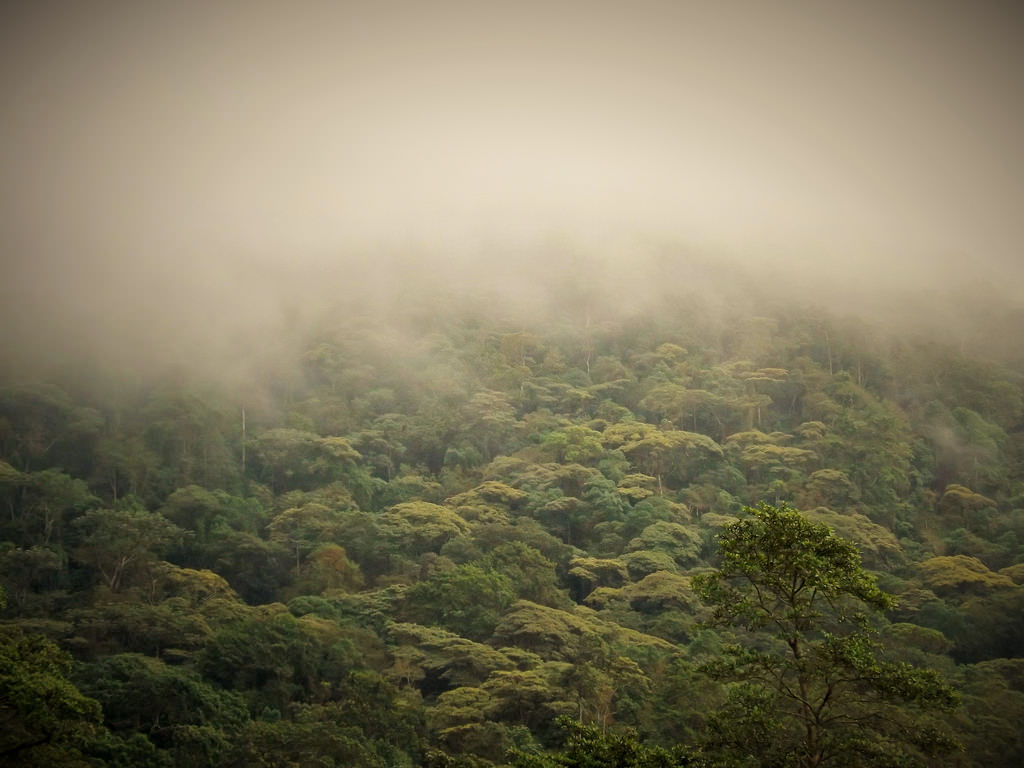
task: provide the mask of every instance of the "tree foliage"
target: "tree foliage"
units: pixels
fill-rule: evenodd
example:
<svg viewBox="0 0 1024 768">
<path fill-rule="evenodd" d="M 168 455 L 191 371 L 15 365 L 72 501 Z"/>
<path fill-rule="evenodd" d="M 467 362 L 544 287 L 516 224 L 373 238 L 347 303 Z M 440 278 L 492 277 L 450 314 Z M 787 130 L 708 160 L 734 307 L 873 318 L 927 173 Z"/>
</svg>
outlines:
<svg viewBox="0 0 1024 768">
<path fill-rule="evenodd" d="M 765 503 L 747 510 L 749 517 L 727 526 L 719 537 L 721 564 L 717 572 L 693 579 L 703 600 L 711 606 L 715 623 L 735 624 L 753 633 L 765 632 L 764 642 L 746 642 L 727 648 L 725 657 L 707 665 L 711 675 L 736 680 L 725 711 L 712 721 L 713 745 L 734 758 L 763 752 L 762 764 L 813 766 L 926 763 L 931 756 L 953 749 L 957 743 L 917 711 L 948 710 L 956 705 L 955 693 L 933 672 L 883 660 L 865 611 L 883 611 L 895 603 L 862 567 L 856 547 L 787 506 L 774 507 Z"/>
<path fill-rule="evenodd" d="M 584 270 L 560 288 L 558 313 L 506 314 L 494 295 L 435 301 L 427 289 L 409 293 L 383 313 L 350 307 L 315 319 L 312 309 L 267 345 L 245 376 L 217 378 L 198 368 L 166 377 L 56 368 L 32 383 L 32 371 L 3 368 L 0 377 L 0 617 L 8 673 L 26 684 L 0 705 L 10 752 L 0 763 L 133 766 L 357 765 L 494 767 L 510 760 L 531 765 L 883 765 L 926 761 L 1003 768 L 1020 765 L 1021 653 L 1024 643 L 1024 374 L 1018 362 L 999 366 L 938 342 L 889 337 L 878 328 L 772 297 L 718 305 L 670 286 L 690 280 L 667 265 L 664 284 L 602 294 Z M 963 706 L 949 713 L 949 688 L 926 669 L 935 668 L 962 689 Z M 957 731 L 967 750 L 950 757 L 946 729 Z"/>
<path fill-rule="evenodd" d="M 101 735 L 102 712 L 99 703 L 85 695 L 68 679 L 71 666 L 71 656 L 51 641 L 40 635 L 27 635 L 16 629 L 0 631 L 0 762 L 9 766 L 86 765 L 81 750 Z"/>
</svg>

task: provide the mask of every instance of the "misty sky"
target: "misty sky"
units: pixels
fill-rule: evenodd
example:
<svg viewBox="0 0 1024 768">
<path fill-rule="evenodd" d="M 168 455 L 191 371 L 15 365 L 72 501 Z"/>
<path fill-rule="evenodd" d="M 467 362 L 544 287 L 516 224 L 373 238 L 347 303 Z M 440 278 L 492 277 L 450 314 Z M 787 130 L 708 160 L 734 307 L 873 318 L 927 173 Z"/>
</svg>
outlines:
<svg viewBox="0 0 1024 768">
<path fill-rule="evenodd" d="M 987 277 L 1024 262 L 1024 14 L 1017 3 L 965 2 L 387 2 L 54 2 L 6 2 L 0 12 L 0 84 L 3 94 L 0 154 L 4 303 L 40 315 L 73 307 L 101 318 L 122 303 L 141 316 L 187 282 L 217 293 L 250 269 L 269 265 L 350 264 L 354 280 L 367 264 L 351 256 L 389 249 L 439 255 L 464 251 L 477 260 L 544 242 L 635 251 L 638 243 L 676 243 L 713 253 L 865 271 L 884 264 L 902 280 L 920 274 L 921 265 L 968 267 Z"/>
</svg>

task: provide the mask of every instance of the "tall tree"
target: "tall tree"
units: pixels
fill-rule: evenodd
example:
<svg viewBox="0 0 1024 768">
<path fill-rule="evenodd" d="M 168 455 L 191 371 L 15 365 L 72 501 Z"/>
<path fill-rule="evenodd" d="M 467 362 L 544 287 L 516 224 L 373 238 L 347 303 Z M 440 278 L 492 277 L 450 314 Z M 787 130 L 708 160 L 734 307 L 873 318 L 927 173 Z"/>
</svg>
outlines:
<svg viewBox="0 0 1024 768">
<path fill-rule="evenodd" d="M 776 508 L 763 502 L 756 508 L 745 508 L 749 516 L 725 527 L 720 537 L 721 566 L 717 572 L 693 578 L 702 599 L 713 608 L 714 622 L 739 626 L 749 631 L 742 644 L 727 648 L 723 658 L 707 667 L 712 675 L 739 683 L 731 688 L 727 707 L 711 719 L 712 741 L 724 754 L 742 759 L 757 755 L 762 766 L 925 765 L 928 757 L 955 749 L 956 742 L 927 712 L 953 709 L 957 696 L 934 671 L 884 660 L 865 611 L 880 611 L 894 606 L 893 598 L 878 588 L 873 577 L 862 568 L 858 548 L 784 504 Z"/>
<path fill-rule="evenodd" d="M 92 510 L 76 520 L 74 525 L 80 529 L 82 536 L 79 546 L 74 553 L 75 558 L 95 567 L 101 574 L 106 584 L 114 593 L 122 589 L 133 573 L 143 571 L 157 560 L 184 532 L 161 515 L 129 503 L 122 503 L 118 508 Z"/>
</svg>

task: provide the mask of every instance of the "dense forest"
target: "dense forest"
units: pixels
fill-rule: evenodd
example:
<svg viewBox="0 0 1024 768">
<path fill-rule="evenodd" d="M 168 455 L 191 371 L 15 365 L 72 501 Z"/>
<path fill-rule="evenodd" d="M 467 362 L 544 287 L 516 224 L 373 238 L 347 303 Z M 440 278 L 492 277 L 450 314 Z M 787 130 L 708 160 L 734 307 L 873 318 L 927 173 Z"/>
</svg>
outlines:
<svg viewBox="0 0 1024 768">
<path fill-rule="evenodd" d="M 238 344 L 246 366 L 133 370 L 84 355 L 44 368 L 5 367 L 0 395 L 0 763 L 13 766 L 432 766 L 436 767 L 905 765 L 1020 766 L 1024 757 L 1024 367 L 1005 347 L 1015 322 L 976 338 L 891 329 L 797 300 L 706 301 L 695 291 L 659 299 L 589 290 L 581 276 L 536 311 L 514 312 L 515 301 L 470 295 L 405 296 L 386 306 L 289 313 L 281 328 Z"/>
</svg>

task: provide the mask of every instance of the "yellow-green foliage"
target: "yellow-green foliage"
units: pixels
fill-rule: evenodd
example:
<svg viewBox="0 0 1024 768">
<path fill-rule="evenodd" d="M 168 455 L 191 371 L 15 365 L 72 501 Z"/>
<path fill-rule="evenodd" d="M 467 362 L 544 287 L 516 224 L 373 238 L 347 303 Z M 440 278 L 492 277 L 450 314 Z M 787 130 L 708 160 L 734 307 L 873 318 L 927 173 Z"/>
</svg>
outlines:
<svg viewBox="0 0 1024 768">
<path fill-rule="evenodd" d="M 740 459 L 744 466 L 756 471 L 777 466 L 788 467 L 800 467 L 815 458 L 815 454 L 809 450 L 766 443 L 748 444 L 741 452 Z"/>
<path fill-rule="evenodd" d="M 701 516 L 700 521 L 703 527 L 714 529 L 721 529 L 740 520 L 735 515 L 729 515 L 712 512 L 708 512 Z"/>
<path fill-rule="evenodd" d="M 635 550 L 624 555 L 620 558 L 626 565 L 630 578 L 634 580 L 639 580 L 650 574 L 664 571 L 674 573 L 678 571 L 677 563 L 670 554 L 664 551 L 650 550 Z"/>
<path fill-rule="evenodd" d="M 446 541 L 469 532 L 469 527 L 466 521 L 454 511 L 446 507 L 422 501 L 414 501 L 396 505 L 381 515 L 384 531 L 390 538 L 407 546 L 415 553 L 439 549 Z"/>
<path fill-rule="evenodd" d="M 527 493 L 500 482 L 492 480 L 488 480 L 465 492 L 451 497 L 446 500 L 446 504 L 455 508 L 465 505 L 471 506 L 479 504 L 503 505 L 509 508 L 515 508 L 528 497 Z"/>
<path fill-rule="evenodd" d="M 978 510 L 987 507 L 995 507 L 996 503 L 991 499 L 964 486 L 955 484 L 951 484 L 946 487 L 939 502 L 939 510 L 944 514 L 961 514 L 966 511 Z"/>
<path fill-rule="evenodd" d="M 516 646 L 535 652 L 546 658 L 565 660 L 573 658 L 581 637 L 594 629 L 590 623 L 575 614 L 550 608 L 526 601 L 517 601 L 505 615 L 494 630 L 494 637 L 497 642 Z"/>
<path fill-rule="evenodd" d="M 573 661 L 585 636 L 597 636 L 608 642 L 619 642 L 641 647 L 671 651 L 673 646 L 655 637 L 603 620 L 593 611 L 581 606 L 571 613 L 525 601 L 517 601 L 505 615 L 494 631 L 494 642 L 512 645 L 537 653 L 546 660 Z"/>
<path fill-rule="evenodd" d="M 819 507 L 804 514 L 810 519 L 827 524 L 836 534 L 857 544 L 865 561 L 871 566 L 890 565 L 901 562 L 903 558 L 902 549 L 896 537 L 889 529 L 874 523 L 862 514 L 843 514 L 824 507 Z"/>
<path fill-rule="evenodd" d="M 999 570 L 998 573 L 1011 579 L 1016 585 L 1024 584 L 1024 563 L 1018 563 Z"/>
<path fill-rule="evenodd" d="M 416 682 L 430 672 L 456 685 L 479 685 L 494 671 L 518 669 L 518 664 L 503 653 L 487 645 L 477 643 L 442 629 L 407 623 L 393 623 L 388 626 L 387 633 L 395 648 L 394 654 L 395 662 L 389 672 L 398 682 Z"/>
<path fill-rule="evenodd" d="M 662 552 L 670 556 L 676 564 L 684 567 L 691 565 L 698 559 L 701 543 L 699 532 L 694 528 L 677 523 L 661 520 L 644 528 L 640 535 L 630 541 L 627 549 L 632 552 L 650 550 Z"/>
<path fill-rule="evenodd" d="M 640 473 L 632 473 L 624 477 L 618 484 L 618 492 L 631 501 L 635 503 L 655 494 L 657 489 L 657 478 L 652 476 Z"/>
<path fill-rule="evenodd" d="M 826 506 L 831 505 L 839 506 L 859 498 L 859 490 L 851 480 L 846 472 L 831 468 L 814 471 L 809 477 L 805 485 L 805 490 L 808 502 L 813 505 L 821 504 Z"/>
<path fill-rule="evenodd" d="M 644 613 L 654 613 L 664 611 L 682 611 L 693 614 L 699 608 L 699 600 L 693 590 L 690 577 L 666 571 L 660 571 L 649 574 L 636 583 L 629 584 L 619 589 L 603 588 L 596 590 L 586 599 L 586 603 L 597 610 L 617 601 L 627 601 L 632 609 Z"/>
<path fill-rule="evenodd" d="M 927 653 L 934 654 L 944 654 L 953 648 L 953 643 L 949 640 L 939 631 L 908 623 L 895 623 L 885 627 L 882 633 L 884 638 L 896 646 L 911 646 Z"/>
<path fill-rule="evenodd" d="M 996 588 L 1015 587 L 1014 583 L 1008 576 L 992 572 L 977 558 L 961 555 L 933 557 L 919 564 L 919 569 L 926 586 L 939 593 L 946 593 L 967 590 L 984 590 Z"/>
<path fill-rule="evenodd" d="M 725 447 L 731 447 L 746 448 L 747 446 L 761 444 L 773 444 L 779 441 L 775 437 L 764 433 L 759 430 L 750 430 L 731 434 L 725 441 Z"/>
<path fill-rule="evenodd" d="M 599 586 L 617 586 L 628 579 L 628 575 L 625 564 L 621 560 L 590 557 L 575 557 L 570 562 L 569 574 L 575 578 L 588 585 L 590 589 Z"/>
</svg>

